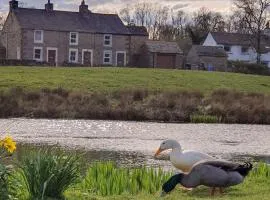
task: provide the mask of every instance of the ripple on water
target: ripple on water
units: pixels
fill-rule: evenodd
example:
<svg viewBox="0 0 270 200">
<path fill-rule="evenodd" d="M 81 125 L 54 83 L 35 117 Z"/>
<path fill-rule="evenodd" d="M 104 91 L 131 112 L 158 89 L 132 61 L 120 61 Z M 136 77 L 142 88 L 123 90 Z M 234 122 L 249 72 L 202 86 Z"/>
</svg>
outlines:
<svg viewBox="0 0 270 200">
<path fill-rule="evenodd" d="M 226 159 L 235 160 L 255 159 L 269 161 L 270 151 L 270 126 L 262 125 L 237 125 L 215 124 L 181 124 L 151 123 L 133 122 L 111 121 L 79 120 L 71 120 L 15 119 L 0 119 L 0 131 L 10 133 L 18 142 L 29 143 L 56 144 L 66 147 L 83 149 L 89 152 L 105 152 L 109 155 L 114 155 L 108 152 L 121 152 L 121 156 L 111 156 L 111 158 L 125 160 L 131 154 L 140 163 L 142 159 L 144 163 L 149 163 L 149 165 L 160 165 L 169 166 L 168 161 L 152 159 L 154 152 L 163 140 L 170 138 L 178 140 L 184 149 L 192 149 L 197 150 Z M 105 153 L 96 155 L 105 157 Z"/>
</svg>

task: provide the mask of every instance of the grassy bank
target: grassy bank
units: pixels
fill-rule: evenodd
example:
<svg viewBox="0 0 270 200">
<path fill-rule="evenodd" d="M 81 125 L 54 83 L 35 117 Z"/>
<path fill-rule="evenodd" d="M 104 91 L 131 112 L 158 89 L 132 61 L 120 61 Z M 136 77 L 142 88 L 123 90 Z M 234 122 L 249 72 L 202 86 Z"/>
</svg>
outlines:
<svg viewBox="0 0 270 200">
<path fill-rule="evenodd" d="M 177 189 L 168 195 L 164 198 L 159 198 L 160 190 L 152 194 L 142 193 L 135 195 L 126 194 L 120 195 L 104 196 L 100 196 L 90 193 L 85 192 L 85 191 L 75 187 L 76 188 L 71 188 L 67 190 L 65 194 L 68 200 L 82 199 L 87 200 L 107 200 L 111 199 L 120 200 L 130 199 L 135 200 L 154 200 L 158 199 L 171 200 L 176 200 L 181 199 L 186 200 L 203 199 L 201 200 L 214 199 L 209 196 L 208 188 L 204 187 L 197 188 L 190 192 L 184 191 L 177 187 Z M 264 165 L 260 165 L 258 169 L 253 171 L 246 179 L 244 183 L 238 186 L 226 189 L 224 195 L 217 199 L 228 200 L 245 200 L 243 199 L 255 200 L 259 199 L 264 200 L 268 200 L 270 195 L 269 185 L 270 183 L 270 168 L 266 169 Z M 263 174 L 262 170 L 265 172 Z"/>
<path fill-rule="evenodd" d="M 160 199 L 161 185 L 170 177 L 172 173 L 150 168 L 127 168 L 119 167 L 112 163 L 93 163 L 89 166 L 87 171 L 82 170 L 81 166 L 87 164 L 78 157 L 73 154 L 67 154 L 57 150 L 50 151 L 44 150 L 23 154 L 21 159 L 14 168 L 10 170 L 9 181 L 5 183 L 8 189 L 8 193 L 12 199 L 28 200 L 33 199 L 55 200 L 58 199 L 75 200 L 79 199 L 88 200 L 107 200 L 111 199 L 120 200 L 128 199 L 141 200 L 149 200 Z M 265 164 L 255 164 L 255 167 L 245 180 L 243 184 L 235 187 L 227 188 L 224 195 L 220 199 L 228 200 L 233 199 L 240 200 L 249 198 L 250 200 L 260 199 L 264 200 L 269 199 L 270 193 L 269 187 L 270 181 L 270 167 Z M 183 191 L 177 186 L 176 190 L 162 199 L 168 200 L 185 199 L 213 199 L 209 197 L 208 188 L 204 187 L 200 187 L 190 192 Z"/>
<path fill-rule="evenodd" d="M 66 191 L 65 195 L 68 200 L 82 199 L 87 200 L 124 200 L 128 199 L 133 200 L 155 200 L 159 199 L 170 200 L 190 200 L 199 199 L 203 200 L 214 199 L 209 196 L 208 188 L 204 187 L 200 187 L 191 191 L 184 191 L 177 187 L 175 191 L 168 195 L 164 198 L 159 198 L 160 190 L 159 190 L 153 194 L 141 193 L 134 195 L 126 194 L 120 195 L 104 196 L 100 196 L 90 193 L 88 193 L 80 189 L 80 183 L 79 186 L 70 189 Z M 227 200 L 243 200 L 247 199 L 251 200 L 255 200 L 259 199 L 264 200 L 268 200 L 270 196 L 270 186 L 269 188 L 270 180 L 270 167 L 267 168 L 266 165 L 260 164 L 257 169 L 253 170 L 249 176 L 246 179 L 243 184 L 238 186 L 226 189 L 224 195 L 222 196 L 219 195 L 218 199 Z"/>
<path fill-rule="evenodd" d="M 69 91 L 61 88 L 51 90 L 45 88 L 38 91 L 30 92 L 25 89 L 19 88 L 14 88 L 5 92 L 0 92 L 0 118 L 17 117 L 49 118 L 84 119 L 119 120 L 148 121 L 207 123 L 230 123 L 263 124 L 270 124 L 270 95 L 266 95 L 258 93 L 244 93 L 227 90 L 218 90 L 208 95 L 198 92 L 156 92 L 138 89 L 113 92 L 86 93 Z"/>
<path fill-rule="evenodd" d="M 60 87 L 70 90 L 82 92 L 107 92 L 118 91 L 124 89 L 145 89 L 153 91 L 159 90 L 174 91 L 184 90 L 191 91 L 198 91 L 204 94 L 209 93 L 217 89 L 231 89 L 239 91 L 250 92 L 270 93 L 270 77 L 264 76 L 249 75 L 230 73 L 206 72 L 192 71 L 170 70 L 142 69 L 107 68 L 50 68 L 20 67 L 0 67 L 0 90 L 5 90 L 16 87 L 22 87 L 28 90 L 38 90 L 42 88 L 49 88 L 54 89 Z"/>
</svg>

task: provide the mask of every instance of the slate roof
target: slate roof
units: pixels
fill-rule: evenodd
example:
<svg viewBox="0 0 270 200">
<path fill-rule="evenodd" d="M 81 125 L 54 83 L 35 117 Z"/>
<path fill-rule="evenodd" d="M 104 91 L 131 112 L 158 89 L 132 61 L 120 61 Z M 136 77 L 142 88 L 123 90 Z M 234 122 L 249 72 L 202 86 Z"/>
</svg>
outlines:
<svg viewBox="0 0 270 200">
<path fill-rule="evenodd" d="M 120 34 L 127 35 L 131 34 L 129 30 L 123 23 L 117 14 L 102 14 L 89 12 L 88 14 L 82 14 L 78 12 L 60 11 L 55 10 L 48 12 L 44 9 L 20 8 L 13 10 L 20 24 L 22 29 L 39 29 L 44 30 L 65 31 L 69 31 L 88 32 L 92 33 L 115 34 Z"/>
<path fill-rule="evenodd" d="M 249 34 L 233 33 L 215 32 L 211 32 L 211 34 L 217 43 L 217 44 L 228 45 L 230 46 L 235 45 L 247 47 L 254 46 L 256 43 L 256 39 L 253 35 Z M 262 53 L 266 53 L 270 51 L 270 37 L 266 35 L 262 35 L 261 38 L 261 49 Z"/>
<path fill-rule="evenodd" d="M 224 49 L 219 47 L 211 46 L 205 46 L 197 45 L 193 45 L 192 48 L 194 50 L 197 52 L 198 56 L 202 56 L 217 57 L 227 57 L 227 55 Z"/>
<path fill-rule="evenodd" d="M 149 52 L 156 53 L 167 53 L 176 54 L 180 54 L 184 53 L 182 51 L 176 42 L 158 41 L 149 41 L 151 40 L 147 41 L 146 40 L 145 44 Z"/>
<path fill-rule="evenodd" d="M 250 46 L 251 42 L 250 39 L 251 35 L 249 34 L 232 33 L 218 32 L 211 32 L 211 34 L 215 40 L 218 44 L 227 45 L 237 45 L 246 46 Z"/>
<path fill-rule="evenodd" d="M 129 31 L 132 35 L 148 36 L 150 35 L 148 33 L 146 27 L 142 26 L 135 26 L 131 25 L 133 26 L 127 26 L 127 27 Z"/>
</svg>

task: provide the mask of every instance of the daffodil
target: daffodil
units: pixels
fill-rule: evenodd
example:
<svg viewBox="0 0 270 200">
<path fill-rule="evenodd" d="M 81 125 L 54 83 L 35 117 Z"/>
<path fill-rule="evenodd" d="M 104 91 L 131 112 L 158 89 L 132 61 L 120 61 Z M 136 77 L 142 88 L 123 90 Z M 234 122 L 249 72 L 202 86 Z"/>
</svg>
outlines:
<svg viewBox="0 0 270 200">
<path fill-rule="evenodd" d="M 16 142 L 10 137 L 8 136 L 6 137 L 2 140 L 0 140 L 0 147 L 4 147 L 9 153 L 13 153 L 16 149 Z"/>
</svg>

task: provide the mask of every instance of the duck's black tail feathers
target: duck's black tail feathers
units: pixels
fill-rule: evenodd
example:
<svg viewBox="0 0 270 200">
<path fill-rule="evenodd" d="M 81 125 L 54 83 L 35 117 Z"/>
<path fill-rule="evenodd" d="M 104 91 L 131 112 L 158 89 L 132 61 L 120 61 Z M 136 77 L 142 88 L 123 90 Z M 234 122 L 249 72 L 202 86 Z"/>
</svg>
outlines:
<svg viewBox="0 0 270 200">
<path fill-rule="evenodd" d="M 242 165 L 238 165 L 240 166 L 236 168 L 235 171 L 236 171 L 244 177 L 248 175 L 248 173 L 252 170 L 253 166 L 250 162 L 248 162 Z"/>
</svg>

